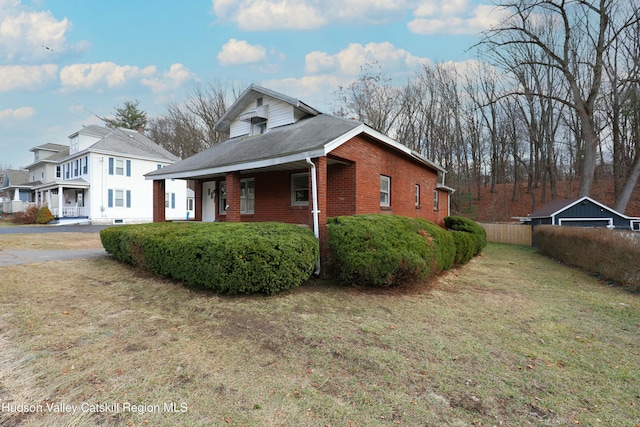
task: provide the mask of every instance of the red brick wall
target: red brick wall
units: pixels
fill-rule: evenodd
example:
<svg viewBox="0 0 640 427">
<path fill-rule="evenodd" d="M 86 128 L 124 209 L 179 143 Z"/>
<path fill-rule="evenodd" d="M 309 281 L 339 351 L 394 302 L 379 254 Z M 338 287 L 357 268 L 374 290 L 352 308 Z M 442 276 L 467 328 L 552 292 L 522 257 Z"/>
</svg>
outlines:
<svg viewBox="0 0 640 427">
<path fill-rule="evenodd" d="M 396 151 L 364 135 L 359 135 L 336 149 L 331 154 L 355 162 L 356 187 L 355 192 L 355 214 L 372 213 L 390 213 L 413 217 L 421 217 L 443 225 L 443 219 L 446 215 L 447 197 L 445 192 L 440 193 L 440 209 L 436 212 L 433 207 L 433 191 L 436 187 L 437 179 L 437 172 L 426 168 L 418 162 L 407 158 Z M 380 174 L 391 177 L 390 207 L 380 207 Z M 420 185 L 420 206 L 415 206 L 415 184 Z M 333 199 L 327 203 L 332 204 Z"/>
<path fill-rule="evenodd" d="M 153 222 L 166 222 L 165 209 L 165 180 L 154 180 L 152 189 L 153 199 Z"/>
<path fill-rule="evenodd" d="M 433 201 L 433 191 L 436 187 L 437 172 L 426 168 L 418 162 L 407 158 L 396 151 L 362 134 L 332 151 L 329 157 L 318 163 L 318 159 L 313 159 L 317 166 L 326 168 L 326 207 L 320 207 L 321 215 L 328 217 L 368 213 L 390 213 L 414 217 L 421 217 L 443 225 L 443 219 L 447 215 L 448 193 L 444 191 L 439 192 L 439 210 L 434 212 Z M 291 175 L 295 173 L 310 172 L 308 168 L 299 170 L 246 174 L 228 174 L 237 185 L 237 195 L 227 181 L 227 202 L 230 206 L 226 215 L 216 212 L 216 221 L 226 221 L 231 219 L 229 212 L 236 203 L 239 212 L 239 179 L 255 178 L 255 214 L 239 214 L 239 220 L 248 222 L 275 221 L 313 226 L 311 199 L 308 206 L 291 206 Z M 391 176 L 391 202 L 389 208 L 380 206 L 380 174 Z M 420 184 L 420 206 L 415 206 L 415 184 Z M 162 193 L 162 205 L 164 208 L 164 193 Z M 310 200 L 312 196 L 310 186 L 309 194 Z M 219 209 L 219 199 L 216 204 Z M 340 160 L 340 164 L 333 161 Z M 196 205 L 198 198 L 196 193 Z"/>
<path fill-rule="evenodd" d="M 327 216 L 331 217 L 355 214 L 356 208 L 356 164 L 345 164 L 339 163 L 329 165 L 327 169 Z"/>
<path fill-rule="evenodd" d="M 255 199 L 254 214 L 240 214 L 240 220 L 247 222 L 275 221 L 288 223 L 308 225 L 313 225 L 311 214 L 312 205 L 306 206 L 291 206 L 291 175 L 295 173 L 308 172 L 307 168 L 302 170 L 247 174 L 241 175 L 239 179 L 251 178 L 255 178 Z M 226 221 L 228 216 L 228 211 L 227 215 L 216 212 L 216 221 Z"/>
</svg>

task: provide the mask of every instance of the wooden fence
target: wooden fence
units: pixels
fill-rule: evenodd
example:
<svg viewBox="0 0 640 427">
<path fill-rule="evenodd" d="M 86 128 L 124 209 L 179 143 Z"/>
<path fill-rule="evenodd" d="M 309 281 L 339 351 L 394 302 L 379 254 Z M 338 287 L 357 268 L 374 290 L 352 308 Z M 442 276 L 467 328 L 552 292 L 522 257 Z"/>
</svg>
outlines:
<svg viewBox="0 0 640 427">
<path fill-rule="evenodd" d="M 487 234 L 487 241 L 490 242 L 530 246 L 532 245 L 532 229 L 531 225 L 525 225 L 518 223 L 477 223 L 484 228 Z"/>
</svg>

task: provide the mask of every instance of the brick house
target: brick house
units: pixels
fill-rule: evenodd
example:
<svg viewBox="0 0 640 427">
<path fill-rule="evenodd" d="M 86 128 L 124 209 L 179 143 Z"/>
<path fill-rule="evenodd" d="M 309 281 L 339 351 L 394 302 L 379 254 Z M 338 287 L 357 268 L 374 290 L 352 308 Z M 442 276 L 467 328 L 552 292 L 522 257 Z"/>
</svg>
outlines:
<svg viewBox="0 0 640 427">
<path fill-rule="evenodd" d="M 229 139 L 191 157 L 146 174 L 147 180 L 153 180 L 154 196 L 154 222 L 165 222 L 164 205 L 165 181 L 173 179 L 195 180 L 195 200 L 194 219 L 201 221 L 277 221 L 311 226 L 319 240 L 323 256 L 327 254 L 326 237 L 326 217 L 371 213 L 390 213 L 427 219 L 443 226 L 443 218 L 449 215 L 451 189 L 444 184 L 446 170 L 363 123 L 322 113 L 298 100 L 262 87 L 250 85 L 215 125 L 218 130 L 230 135 Z"/>
</svg>

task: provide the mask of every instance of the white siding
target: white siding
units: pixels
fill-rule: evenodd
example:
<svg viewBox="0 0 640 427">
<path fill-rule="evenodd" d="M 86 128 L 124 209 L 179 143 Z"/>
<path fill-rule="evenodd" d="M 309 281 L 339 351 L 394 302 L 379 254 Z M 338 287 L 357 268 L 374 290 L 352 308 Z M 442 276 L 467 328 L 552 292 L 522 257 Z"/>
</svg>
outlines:
<svg viewBox="0 0 640 427">
<path fill-rule="evenodd" d="M 263 105 L 268 106 L 268 112 L 267 129 L 289 124 L 294 123 L 298 118 L 294 116 L 294 107 L 288 103 L 272 98 L 264 96 L 263 99 Z M 251 132 L 251 127 L 249 123 L 236 119 L 231 123 L 230 130 L 230 137 L 232 138 L 240 136 L 249 135 Z M 254 102 L 239 114 L 239 116 L 256 108 L 255 102 Z"/>
<path fill-rule="evenodd" d="M 269 116 L 267 124 L 267 129 L 272 128 L 293 123 L 296 121 L 294 117 L 294 107 L 287 103 L 271 98 L 266 98 L 264 103 L 269 105 L 268 110 L 268 114 Z"/>
</svg>

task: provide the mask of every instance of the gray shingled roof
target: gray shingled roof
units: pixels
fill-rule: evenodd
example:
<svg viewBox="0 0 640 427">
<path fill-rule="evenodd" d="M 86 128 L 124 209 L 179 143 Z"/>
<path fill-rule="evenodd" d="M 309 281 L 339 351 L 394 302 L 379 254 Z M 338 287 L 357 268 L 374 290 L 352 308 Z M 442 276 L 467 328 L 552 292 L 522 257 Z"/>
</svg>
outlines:
<svg viewBox="0 0 640 427">
<path fill-rule="evenodd" d="M 215 145 L 191 157 L 145 175 L 152 176 L 181 173 L 216 168 L 265 160 L 303 153 L 321 149 L 327 144 L 354 129 L 362 125 L 362 123 L 325 114 L 321 114 L 300 120 L 295 123 L 271 129 L 262 135 L 236 137 Z"/>
<path fill-rule="evenodd" d="M 533 218 L 545 218 L 550 217 L 560 211 L 569 206 L 578 200 L 577 198 L 570 199 L 554 200 L 544 205 L 544 206 L 528 215 L 528 217 Z"/>
<path fill-rule="evenodd" d="M 32 148 L 31 147 L 30 151 L 43 150 L 48 151 L 52 151 L 57 152 L 62 150 L 66 148 L 68 148 L 68 146 L 60 144 L 52 143 L 46 143 Z"/>
<path fill-rule="evenodd" d="M 81 132 L 102 138 L 99 141 L 92 145 L 90 149 L 142 157 L 174 162 L 180 159 L 179 158 L 154 142 L 150 139 L 136 131 L 122 128 L 109 128 L 93 125 L 84 128 Z"/>
<path fill-rule="evenodd" d="M 6 186 L 15 186 L 24 185 L 29 183 L 29 170 L 14 170 L 10 169 L 6 171 L 6 175 L 3 181 Z"/>
</svg>

